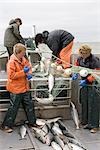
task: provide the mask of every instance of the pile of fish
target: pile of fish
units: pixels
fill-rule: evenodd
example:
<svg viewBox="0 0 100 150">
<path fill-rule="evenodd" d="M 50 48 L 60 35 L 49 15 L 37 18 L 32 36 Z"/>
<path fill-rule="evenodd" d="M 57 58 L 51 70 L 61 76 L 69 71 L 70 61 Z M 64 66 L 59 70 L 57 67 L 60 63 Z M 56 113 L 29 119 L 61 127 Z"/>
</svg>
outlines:
<svg viewBox="0 0 100 150">
<path fill-rule="evenodd" d="M 33 127 L 32 129 L 34 130 L 32 130 L 36 138 L 43 143 L 48 145 L 49 146 L 53 146 L 51 147 L 55 150 L 86 150 L 86 148 L 84 148 L 82 144 L 71 134 L 73 133 L 70 133 L 68 129 L 61 120 L 61 118 L 54 118 L 56 119 L 46 120 L 42 119 L 38 119 L 36 123 L 39 125 L 41 125 L 41 127 L 39 128 Z"/>
</svg>

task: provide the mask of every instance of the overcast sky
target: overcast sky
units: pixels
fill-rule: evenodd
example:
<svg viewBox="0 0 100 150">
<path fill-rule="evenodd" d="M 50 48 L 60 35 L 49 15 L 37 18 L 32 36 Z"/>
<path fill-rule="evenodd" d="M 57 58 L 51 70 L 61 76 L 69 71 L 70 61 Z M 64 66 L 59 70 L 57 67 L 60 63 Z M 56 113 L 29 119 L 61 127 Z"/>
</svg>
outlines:
<svg viewBox="0 0 100 150">
<path fill-rule="evenodd" d="M 20 31 L 23 37 L 30 37 L 34 36 L 33 27 L 33 25 L 35 25 L 37 33 L 41 32 L 45 30 L 51 31 L 55 29 L 63 29 L 68 31 L 72 33 L 75 37 L 76 41 L 83 42 L 100 42 L 100 17 L 99 0 L 49 0 L 21 0 L 13 0 L 15 1 L 7 0 L 0 0 L 0 43 L 3 42 L 4 32 L 7 26 L 8 26 L 9 20 L 14 18 L 19 17 L 21 18 L 23 23 L 20 29 Z"/>
</svg>

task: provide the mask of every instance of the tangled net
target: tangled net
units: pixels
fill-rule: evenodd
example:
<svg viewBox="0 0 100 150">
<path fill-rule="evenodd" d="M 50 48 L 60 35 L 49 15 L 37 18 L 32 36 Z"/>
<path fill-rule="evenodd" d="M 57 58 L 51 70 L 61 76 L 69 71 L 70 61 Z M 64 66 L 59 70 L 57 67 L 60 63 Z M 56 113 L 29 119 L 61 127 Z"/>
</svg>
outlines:
<svg viewBox="0 0 100 150">
<path fill-rule="evenodd" d="M 36 100 L 38 100 L 38 102 L 43 103 L 41 102 L 45 103 L 49 103 L 53 102 L 53 101 L 61 92 L 65 90 L 67 93 L 66 87 L 67 89 L 64 78 L 62 71 L 59 71 L 59 76 L 57 73 L 56 68 L 52 69 L 51 65 L 52 63 L 52 62 L 49 58 L 49 62 L 48 60 L 44 58 L 41 58 L 41 62 L 38 68 L 38 71 L 32 75 L 37 76 L 42 78 L 47 77 L 47 79 L 49 75 L 52 74 L 54 78 L 54 83 L 52 83 L 53 81 L 50 83 L 48 81 L 48 85 L 44 85 L 44 87 L 38 87 L 38 84 L 36 88 L 36 89 L 40 89 L 36 94 Z M 95 83 L 91 85 L 88 86 L 92 86 L 96 87 L 96 89 L 99 95 L 100 93 L 100 70 L 95 70 L 79 66 L 76 66 L 72 64 L 70 64 L 64 61 L 53 55 L 52 56 L 52 57 L 61 61 L 66 64 L 70 65 L 71 74 L 75 73 L 79 73 L 80 71 L 80 70 L 84 69 L 88 71 L 88 73 L 95 77 L 96 83 L 95 85 Z M 55 84 L 52 87 L 52 89 L 50 93 L 49 91 L 49 84 Z M 56 78 L 58 78 L 60 79 L 56 81 Z M 61 94 L 64 95 L 64 93 Z M 62 70 L 64 71 L 63 68 Z M 42 55 L 40 56 L 42 57 Z M 42 70 L 41 68 L 42 66 Z"/>
</svg>

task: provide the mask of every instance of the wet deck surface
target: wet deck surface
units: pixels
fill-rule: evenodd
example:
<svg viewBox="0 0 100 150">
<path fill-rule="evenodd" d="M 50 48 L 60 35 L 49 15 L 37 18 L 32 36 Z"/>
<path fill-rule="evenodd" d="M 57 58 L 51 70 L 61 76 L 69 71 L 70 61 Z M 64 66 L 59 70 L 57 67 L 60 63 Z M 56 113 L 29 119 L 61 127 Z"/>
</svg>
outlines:
<svg viewBox="0 0 100 150">
<path fill-rule="evenodd" d="M 31 150 L 35 149 L 32 144 L 32 143 L 28 134 L 26 134 L 25 139 L 21 140 L 21 138 L 19 132 L 19 127 L 15 128 L 15 129 L 13 133 L 9 133 L 9 134 L 4 132 L 0 130 L 0 150 Z M 96 132 L 98 133 L 93 134 L 88 131 L 90 130 L 85 130 L 81 128 L 80 130 L 76 130 L 73 122 L 74 121 L 68 120 L 63 122 L 65 123 L 63 124 L 67 125 L 67 127 L 72 134 L 81 142 L 83 146 L 87 148 L 87 150 L 100 150 L 100 131 Z M 34 141 L 36 144 L 38 150 L 44 150 L 49 149 L 47 150 L 52 150 L 52 147 L 50 146 L 45 145 L 47 144 L 42 144 L 39 140 L 33 137 Z"/>
<path fill-rule="evenodd" d="M 94 134 L 89 132 L 91 131 L 84 129 L 81 128 L 80 130 L 76 130 L 74 125 L 73 121 L 65 121 L 64 124 L 65 122 L 65 126 L 66 124 L 68 128 L 75 137 L 88 149 L 86 150 L 100 150 L 100 131 L 99 131 L 96 133 Z"/>
</svg>

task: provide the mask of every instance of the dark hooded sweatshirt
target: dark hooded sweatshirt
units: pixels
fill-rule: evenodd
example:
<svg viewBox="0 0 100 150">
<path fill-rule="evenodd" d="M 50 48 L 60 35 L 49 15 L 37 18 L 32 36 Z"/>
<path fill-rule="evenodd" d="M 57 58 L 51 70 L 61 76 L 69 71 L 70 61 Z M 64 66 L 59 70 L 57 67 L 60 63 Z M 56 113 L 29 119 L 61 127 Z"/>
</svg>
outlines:
<svg viewBox="0 0 100 150">
<path fill-rule="evenodd" d="M 66 31 L 62 30 L 55 30 L 51 32 L 50 32 L 48 36 L 47 43 L 47 44 L 53 52 L 54 55 L 57 56 L 58 56 L 61 50 L 74 40 L 74 36 L 70 33 Z"/>
<path fill-rule="evenodd" d="M 4 46 L 7 47 L 12 47 L 16 44 L 22 41 L 23 41 L 23 39 L 21 35 L 20 34 L 19 27 L 16 23 L 15 20 L 12 19 L 9 23 L 9 25 L 5 31 L 4 38 Z"/>
</svg>

